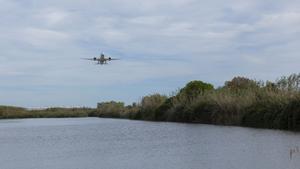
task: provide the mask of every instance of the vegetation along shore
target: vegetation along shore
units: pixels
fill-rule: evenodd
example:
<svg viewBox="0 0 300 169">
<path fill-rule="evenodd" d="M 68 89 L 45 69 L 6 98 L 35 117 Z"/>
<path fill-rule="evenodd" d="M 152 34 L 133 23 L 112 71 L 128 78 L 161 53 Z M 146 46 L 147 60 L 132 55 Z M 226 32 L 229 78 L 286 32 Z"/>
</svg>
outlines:
<svg viewBox="0 0 300 169">
<path fill-rule="evenodd" d="M 122 102 L 115 102 L 115 101 L 99 103 L 97 109 L 89 108 L 50 108 L 38 110 L 30 110 L 23 108 L 4 106 L 0 106 L 0 118 L 4 119 L 19 118 L 41 118 L 64 117 L 93 117 L 116 118 L 122 118 L 138 120 L 161 121 L 196 123 L 243 126 L 252 127 L 278 129 L 300 131 L 300 73 L 286 76 L 280 78 L 274 82 L 266 81 L 267 82 L 253 80 L 243 77 L 236 77 L 229 81 L 225 82 L 224 86 L 216 88 L 211 84 L 196 80 L 188 83 L 187 85 L 171 96 L 167 96 L 159 94 L 150 95 L 143 97 L 139 103 L 135 103 L 127 106 Z"/>
</svg>

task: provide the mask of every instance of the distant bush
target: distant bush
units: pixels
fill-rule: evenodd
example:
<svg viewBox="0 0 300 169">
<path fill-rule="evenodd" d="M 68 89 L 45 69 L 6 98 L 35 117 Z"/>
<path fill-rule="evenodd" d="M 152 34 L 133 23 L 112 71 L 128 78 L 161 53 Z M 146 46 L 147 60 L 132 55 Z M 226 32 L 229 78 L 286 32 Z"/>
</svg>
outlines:
<svg viewBox="0 0 300 169">
<path fill-rule="evenodd" d="M 106 102 L 98 103 L 97 109 L 97 113 L 96 113 L 98 117 L 110 117 L 119 118 L 123 117 L 123 112 L 125 108 L 123 102 L 119 102 L 111 101 L 110 102 Z"/>
<path fill-rule="evenodd" d="M 158 108 L 167 100 L 167 97 L 163 95 L 158 94 L 155 94 L 151 95 L 143 97 L 141 102 L 139 106 L 139 110 L 136 114 L 134 118 L 135 119 L 152 120 L 156 120 L 156 115 L 155 113 Z"/>
<path fill-rule="evenodd" d="M 169 121 L 169 112 L 170 110 L 173 106 L 174 101 L 175 97 L 174 96 L 169 98 L 168 98 L 158 107 L 156 109 L 154 113 L 154 120 L 159 121 Z"/>
<path fill-rule="evenodd" d="M 194 121 L 194 115 L 192 110 L 191 109 L 191 104 L 195 99 L 204 94 L 210 91 L 213 91 L 214 89 L 213 85 L 211 84 L 200 81 L 195 80 L 188 83 L 184 88 L 180 89 L 178 93 L 168 98 L 164 98 L 164 102 L 158 107 L 155 110 L 153 119 L 159 121 L 172 121 L 185 122 L 189 122 Z"/>
<path fill-rule="evenodd" d="M 257 93 L 255 102 L 251 106 L 250 105 L 246 111 L 247 112 L 243 118 L 242 125 L 252 127 L 267 128 L 293 130 L 299 130 L 297 123 L 299 119 L 298 114 L 300 114 L 300 109 L 296 107 L 298 106 L 300 102 L 299 95 L 291 95 L 287 92 L 283 91 L 276 91 L 278 92 L 270 91 L 264 91 Z"/>
<path fill-rule="evenodd" d="M 283 120 L 279 119 L 280 122 L 283 123 L 284 123 L 285 127 L 280 129 L 285 129 L 297 131 L 300 131 L 300 97 L 298 94 L 298 96 L 292 99 L 287 106 L 287 108 L 282 114 L 286 116 L 283 118 L 282 118 Z M 284 119 L 286 121 L 283 121 Z"/>
<path fill-rule="evenodd" d="M 274 124 L 274 120 L 278 114 L 280 114 L 286 105 L 286 104 L 285 100 L 284 102 L 280 101 L 280 96 L 272 93 L 259 93 L 256 98 L 255 102 L 250 106 L 248 107 L 247 112 L 243 118 L 242 124 L 245 126 L 253 127 L 268 128 L 275 128 Z"/>
<path fill-rule="evenodd" d="M 73 117 L 88 117 L 89 113 L 93 111 L 93 109 L 87 108 L 52 108 L 33 110 L 28 110 L 24 108 L 5 106 L 0 106 L 0 118 L 4 119 L 23 118 L 54 118 Z"/>
<path fill-rule="evenodd" d="M 289 76 L 284 76 L 277 80 L 276 84 L 279 89 L 289 91 L 294 91 L 299 92 L 300 90 L 300 73 L 298 74 L 293 74 Z"/>
<path fill-rule="evenodd" d="M 90 111 L 91 113 L 92 109 L 86 108 L 64 108 L 54 107 L 52 108 L 43 109 L 37 110 L 31 110 L 27 112 L 30 114 L 32 114 L 33 117 L 38 118 L 56 118 L 73 117 L 88 117 Z"/>
<path fill-rule="evenodd" d="M 225 82 L 225 84 L 224 88 L 230 89 L 233 90 L 243 90 L 259 88 L 260 87 L 260 83 L 254 80 L 249 79 L 244 77 L 238 77 L 240 76 L 236 77 L 235 77 L 230 81 Z"/>
<path fill-rule="evenodd" d="M 26 109 L 18 107 L 6 106 L 0 106 L 0 118 L 4 119 L 9 118 L 25 118 L 29 116 L 29 115 L 26 110 Z"/>
<path fill-rule="evenodd" d="M 131 105 L 126 106 L 122 114 L 122 117 L 125 118 L 132 119 L 136 118 L 137 113 L 140 111 L 140 107 L 135 103 L 134 103 Z"/>
<path fill-rule="evenodd" d="M 245 91 L 244 92 L 237 95 L 237 94 L 231 92 L 231 90 L 223 89 L 225 90 L 221 90 L 217 91 L 211 95 L 210 94 L 212 105 L 214 105 L 214 109 L 212 113 L 212 120 L 211 118 L 212 123 L 216 124 L 233 125 L 240 125 L 243 117 L 246 112 L 246 109 L 254 102 L 255 98 L 255 93 L 253 90 Z"/>
</svg>

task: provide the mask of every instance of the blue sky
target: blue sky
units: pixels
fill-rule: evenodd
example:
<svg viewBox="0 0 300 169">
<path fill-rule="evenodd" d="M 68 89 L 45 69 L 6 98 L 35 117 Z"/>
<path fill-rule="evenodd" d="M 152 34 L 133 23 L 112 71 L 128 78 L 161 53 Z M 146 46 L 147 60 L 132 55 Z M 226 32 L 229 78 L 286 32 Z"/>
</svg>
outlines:
<svg viewBox="0 0 300 169">
<path fill-rule="evenodd" d="M 213 0 L 209 1 L 201 0 L 153 0 L 149 1 L 137 0 L 48 0 L 41 1 L 34 0 L 0 0 L 0 104 L 4 104 L 28 107 L 32 108 L 54 106 L 88 106 L 95 107 L 97 102 L 115 100 L 129 103 L 139 101 L 142 96 L 154 93 L 170 94 L 191 80 L 202 80 L 220 87 L 225 81 L 237 76 L 245 76 L 259 80 L 274 80 L 281 76 L 299 72 L 300 20 L 300 1 L 272 0 Z M 105 66 L 98 66 L 79 58 L 98 56 L 101 51 L 111 56 L 122 59 Z"/>
</svg>

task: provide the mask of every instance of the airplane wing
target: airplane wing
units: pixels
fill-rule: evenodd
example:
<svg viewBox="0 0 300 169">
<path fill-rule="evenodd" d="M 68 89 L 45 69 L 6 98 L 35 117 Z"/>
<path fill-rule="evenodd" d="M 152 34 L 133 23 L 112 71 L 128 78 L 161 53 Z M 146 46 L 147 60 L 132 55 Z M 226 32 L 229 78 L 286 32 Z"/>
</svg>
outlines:
<svg viewBox="0 0 300 169">
<path fill-rule="evenodd" d="M 92 60 L 93 61 L 97 59 L 94 58 L 82 58 L 80 59 L 87 60 Z"/>
</svg>

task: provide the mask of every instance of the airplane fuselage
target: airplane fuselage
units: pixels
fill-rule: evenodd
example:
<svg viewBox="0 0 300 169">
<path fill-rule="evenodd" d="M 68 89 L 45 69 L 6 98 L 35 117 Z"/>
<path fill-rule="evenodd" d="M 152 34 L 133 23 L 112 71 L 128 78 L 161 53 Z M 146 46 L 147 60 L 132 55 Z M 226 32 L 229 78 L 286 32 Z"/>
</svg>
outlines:
<svg viewBox="0 0 300 169">
<path fill-rule="evenodd" d="M 99 58 L 96 57 L 92 60 L 97 61 L 98 64 L 107 64 L 107 61 L 111 61 L 112 60 L 111 57 L 105 57 L 104 54 L 101 54 Z"/>
<path fill-rule="evenodd" d="M 98 64 L 102 64 L 100 65 L 107 64 L 108 61 L 116 60 L 120 60 L 119 59 L 113 58 L 107 56 L 107 57 L 102 53 L 99 57 L 89 58 L 83 58 L 81 59 L 96 61 L 97 63 Z"/>
</svg>

